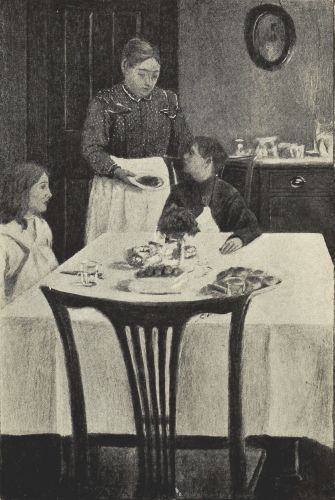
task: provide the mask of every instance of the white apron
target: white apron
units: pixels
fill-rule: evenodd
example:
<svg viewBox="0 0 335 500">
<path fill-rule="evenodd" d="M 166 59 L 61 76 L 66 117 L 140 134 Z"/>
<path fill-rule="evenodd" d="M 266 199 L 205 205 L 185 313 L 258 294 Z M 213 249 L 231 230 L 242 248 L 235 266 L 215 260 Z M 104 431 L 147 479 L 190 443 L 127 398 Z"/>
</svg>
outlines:
<svg viewBox="0 0 335 500">
<path fill-rule="evenodd" d="M 200 231 L 205 233 L 220 232 L 219 228 L 213 218 L 211 212 L 210 207 L 206 206 L 205 208 L 204 206 L 203 212 L 198 216 L 197 221 Z"/>
<path fill-rule="evenodd" d="M 164 182 L 162 188 L 152 189 L 143 189 L 130 186 L 118 180 L 100 176 L 95 176 L 92 183 L 87 216 L 86 231 L 86 242 L 92 241 L 100 235 L 106 232 L 135 232 L 142 231 L 155 232 L 161 214 L 167 198 L 170 193 L 170 186 L 168 169 L 162 157 L 157 157 L 134 159 L 126 159 L 111 157 L 121 168 L 127 169 L 138 175 L 148 175 L 161 177 Z"/>
</svg>

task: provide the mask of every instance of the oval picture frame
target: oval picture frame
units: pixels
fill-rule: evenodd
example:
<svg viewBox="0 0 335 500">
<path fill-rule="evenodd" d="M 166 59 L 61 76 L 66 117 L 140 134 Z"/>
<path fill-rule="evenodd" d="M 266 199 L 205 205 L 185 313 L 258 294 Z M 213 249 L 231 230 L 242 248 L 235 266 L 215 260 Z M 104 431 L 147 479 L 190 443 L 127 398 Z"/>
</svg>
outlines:
<svg viewBox="0 0 335 500">
<path fill-rule="evenodd" d="M 272 71 L 277 70 L 290 59 L 296 40 L 296 35 L 294 23 L 291 17 L 281 6 L 270 4 L 262 4 L 251 9 L 248 13 L 245 20 L 244 33 L 246 45 L 251 59 L 257 66 L 265 70 Z"/>
</svg>

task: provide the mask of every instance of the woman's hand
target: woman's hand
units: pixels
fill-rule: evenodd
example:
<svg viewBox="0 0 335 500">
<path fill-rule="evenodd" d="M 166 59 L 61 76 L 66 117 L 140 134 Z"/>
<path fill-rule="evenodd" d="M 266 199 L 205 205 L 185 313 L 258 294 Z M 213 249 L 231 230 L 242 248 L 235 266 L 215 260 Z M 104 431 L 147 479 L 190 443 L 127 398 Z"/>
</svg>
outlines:
<svg viewBox="0 0 335 500">
<path fill-rule="evenodd" d="M 239 249 L 243 246 L 243 243 L 241 239 L 237 237 L 234 237 L 227 240 L 220 249 L 220 251 L 222 254 L 226 254 L 231 253 Z"/>
<path fill-rule="evenodd" d="M 132 172 L 128 170 L 124 169 L 120 167 L 117 167 L 114 171 L 114 172 L 113 176 L 124 183 L 129 185 L 134 186 L 129 179 L 129 177 L 135 177 L 135 174 Z"/>
</svg>

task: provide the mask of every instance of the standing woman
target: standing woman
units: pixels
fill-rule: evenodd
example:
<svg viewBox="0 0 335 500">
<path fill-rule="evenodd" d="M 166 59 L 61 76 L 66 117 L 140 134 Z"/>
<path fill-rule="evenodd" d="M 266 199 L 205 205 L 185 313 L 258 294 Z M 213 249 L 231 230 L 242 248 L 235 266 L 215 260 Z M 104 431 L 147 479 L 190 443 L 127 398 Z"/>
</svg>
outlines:
<svg viewBox="0 0 335 500">
<path fill-rule="evenodd" d="M 139 213 L 143 213 L 141 206 L 147 204 L 147 212 L 154 211 L 157 198 L 153 196 L 150 203 L 150 195 L 133 186 L 130 178 L 137 173 L 126 167 L 123 159 L 128 159 L 170 156 L 181 156 L 192 140 L 191 134 L 181 111 L 176 94 L 171 91 L 155 87 L 160 73 L 160 56 L 157 48 L 144 40 L 135 37 L 124 46 L 121 65 L 124 81 L 100 92 L 90 103 L 83 131 L 82 144 L 82 152 L 95 174 L 91 189 L 86 228 L 86 242 L 94 239 L 101 234 L 108 231 L 126 231 L 136 227 L 140 230 L 146 229 L 141 224 Z M 161 175 L 163 162 L 157 164 L 156 175 Z M 138 218 L 134 217 L 138 209 Z M 124 169 L 118 163 L 123 163 Z"/>
<path fill-rule="evenodd" d="M 0 183 L 0 308 L 4 306 L 36 283 L 52 270 L 56 268 L 58 263 L 52 249 L 52 235 L 49 225 L 43 218 L 42 214 L 46 211 L 48 202 L 52 195 L 49 188 L 48 175 L 44 167 L 32 162 L 13 165 L 1 172 Z"/>
</svg>

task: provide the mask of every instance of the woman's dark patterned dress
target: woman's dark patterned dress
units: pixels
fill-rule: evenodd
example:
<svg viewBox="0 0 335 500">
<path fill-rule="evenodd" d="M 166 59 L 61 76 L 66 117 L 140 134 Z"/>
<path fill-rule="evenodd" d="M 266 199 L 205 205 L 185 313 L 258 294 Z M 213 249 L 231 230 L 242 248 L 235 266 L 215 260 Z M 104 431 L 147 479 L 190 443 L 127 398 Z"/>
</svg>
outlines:
<svg viewBox="0 0 335 500">
<path fill-rule="evenodd" d="M 192 140 L 192 136 L 179 106 L 176 94 L 156 87 L 148 98 L 136 98 L 121 83 L 109 89 L 100 91 L 90 103 L 86 120 L 84 126 L 82 141 L 82 153 L 96 174 L 112 176 L 115 165 L 109 155 L 124 158 L 141 158 L 166 155 L 175 156 L 180 156 L 189 145 Z"/>
<path fill-rule="evenodd" d="M 148 98 L 138 98 L 132 95 L 122 83 L 109 89 L 100 91 L 90 104 L 83 131 L 82 144 L 82 151 L 95 175 L 92 185 L 87 216 L 86 231 L 86 242 L 91 241 L 106 231 L 124 231 L 137 230 L 154 230 L 165 201 L 162 197 L 168 195 L 168 191 L 157 193 L 153 193 L 144 200 L 144 196 L 117 179 L 113 174 L 117 166 L 117 159 L 113 160 L 109 155 L 122 159 L 170 156 L 181 156 L 190 145 L 192 137 L 178 103 L 176 94 L 156 87 Z"/>
</svg>

